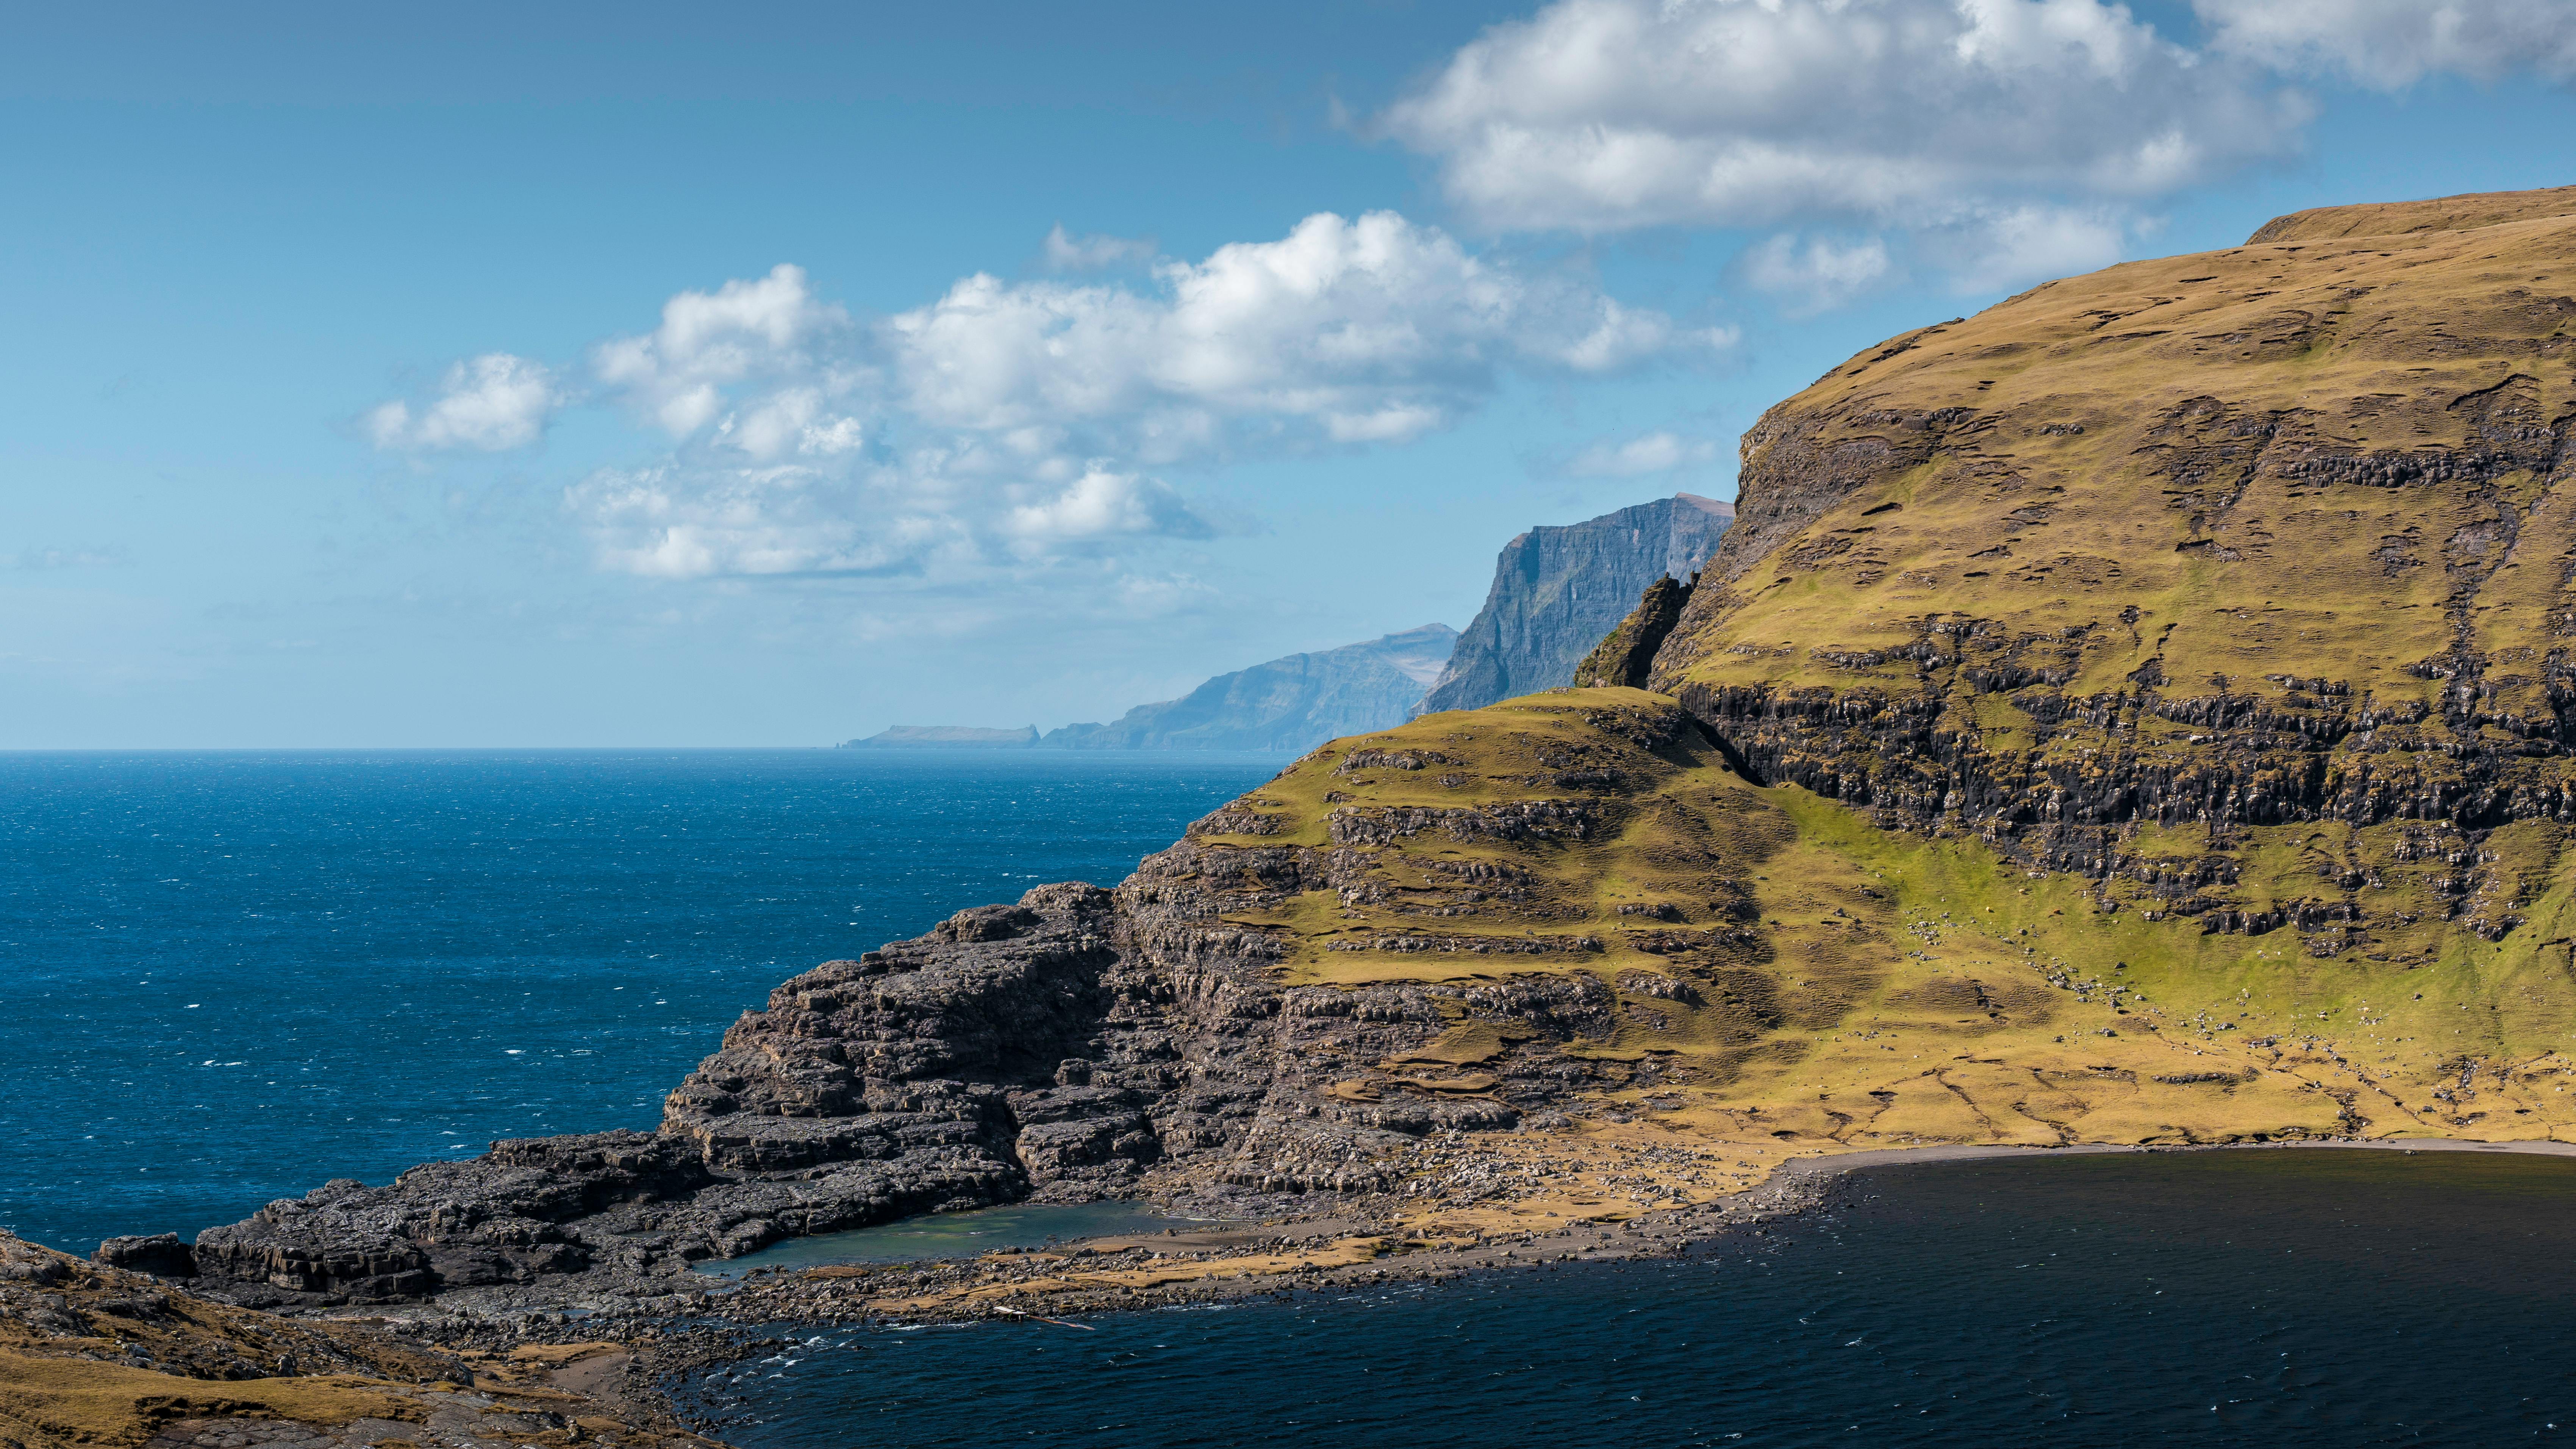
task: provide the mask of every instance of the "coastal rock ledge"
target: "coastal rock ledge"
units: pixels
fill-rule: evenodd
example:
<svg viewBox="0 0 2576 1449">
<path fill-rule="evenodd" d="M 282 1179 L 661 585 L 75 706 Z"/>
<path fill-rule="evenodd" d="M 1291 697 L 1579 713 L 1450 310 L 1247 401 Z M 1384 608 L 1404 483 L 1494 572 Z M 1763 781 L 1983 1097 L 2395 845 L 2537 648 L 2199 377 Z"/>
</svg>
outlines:
<svg viewBox="0 0 2576 1449">
<path fill-rule="evenodd" d="M 1518 1114 L 1500 1102 L 1429 1103 L 1411 1110 L 1331 1102 L 1315 1089 L 1439 1036 L 1443 1017 L 1421 987 L 1289 988 L 1270 978 L 1274 944 L 1220 918 L 1332 884 L 1332 851 L 1212 851 L 1187 840 L 1152 859 L 1116 893 L 1073 882 L 1035 888 L 1016 904 L 963 910 L 922 937 L 821 966 L 781 985 L 669 1096 L 661 1129 L 499 1141 L 481 1159 L 423 1164 L 381 1188 L 341 1179 L 182 1244 L 172 1237 L 111 1239 L 95 1255 L 101 1263 L 196 1278 L 197 1291 L 249 1306 L 386 1301 L 549 1281 L 546 1299 L 588 1301 L 668 1294 L 691 1262 L 738 1256 L 782 1238 L 860 1227 L 924 1211 L 1182 1190 L 1271 1192 L 1382 1187 L 1387 1148 L 1435 1128 L 1509 1128 Z M 1531 1015 L 1544 1018 L 1553 990 L 1531 991 Z"/>
</svg>

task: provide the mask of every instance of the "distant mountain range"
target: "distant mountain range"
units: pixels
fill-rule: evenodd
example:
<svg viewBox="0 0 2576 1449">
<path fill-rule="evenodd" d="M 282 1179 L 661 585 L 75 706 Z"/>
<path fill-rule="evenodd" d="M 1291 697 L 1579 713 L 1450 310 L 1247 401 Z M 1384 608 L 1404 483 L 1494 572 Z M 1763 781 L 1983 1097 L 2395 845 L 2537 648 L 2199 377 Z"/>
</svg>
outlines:
<svg viewBox="0 0 2576 1449">
<path fill-rule="evenodd" d="M 1295 654 L 1212 679 L 1178 700 L 1140 706 L 1110 724 L 1076 724 L 1046 733 L 1045 747 L 1088 749 L 1185 748 L 1295 752 L 1340 736 L 1380 729 L 1404 721 L 1449 657 L 1459 632 L 1444 624 L 1435 623 L 1328 651 Z"/>
<path fill-rule="evenodd" d="M 1578 662 L 1634 609 L 1647 586 L 1668 575 L 1686 582 L 1712 552 L 1734 518 L 1734 505 L 1683 493 L 1571 525 L 1535 527 L 1511 540 L 1501 551 L 1487 601 L 1460 639 L 1438 681 L 1419 705 L 1419 713 L 1473 708 L 1572 682 Z"/>
<path fill-rule="evenodd" d="M 1051 730 L 902 725 L 844 744 L 844 748 L 1194 749 L 1294 753 L 1337 737 L 1391 728 L 1422 712 L 1473 708 L 1572 682 L 1576 666 L 1634 608 L 1645 588 L 1666 574 L 1687 582 L 1734 519 L 1732 504 L 1681 494 L 1571 525 L 1534 527 L 1503 548 L 1486 603 L 1464 634 L 1437 623 L 1330 650 L 1295 654 L 1211 679 L 1180 698 L 1136 707 L 1114 722 L 1074 724 Z"/>
</svg>

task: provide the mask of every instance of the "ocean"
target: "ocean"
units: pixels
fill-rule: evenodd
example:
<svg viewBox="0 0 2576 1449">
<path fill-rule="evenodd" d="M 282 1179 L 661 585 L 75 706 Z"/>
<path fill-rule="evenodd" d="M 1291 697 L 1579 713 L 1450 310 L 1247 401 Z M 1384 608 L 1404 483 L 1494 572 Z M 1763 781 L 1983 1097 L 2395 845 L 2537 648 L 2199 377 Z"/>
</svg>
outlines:
<svg viewBox="0 0 2576 1449">
<path fill-rule="evenodd" d="M 1276 773 L 1282 756 L 770 750 L 0 754 L 0 1227 L 75 1252 L 117 1233 L 196 1232 L 342 1176 L 377 1183 L 420 1161 L 479 1152 L 496 1138 L 655 1125 L 663 1095 L 783 978 L 923 931 L 952 912 L 1067 878 L 1113 885 L 1200 815 Z"/>
</svg>

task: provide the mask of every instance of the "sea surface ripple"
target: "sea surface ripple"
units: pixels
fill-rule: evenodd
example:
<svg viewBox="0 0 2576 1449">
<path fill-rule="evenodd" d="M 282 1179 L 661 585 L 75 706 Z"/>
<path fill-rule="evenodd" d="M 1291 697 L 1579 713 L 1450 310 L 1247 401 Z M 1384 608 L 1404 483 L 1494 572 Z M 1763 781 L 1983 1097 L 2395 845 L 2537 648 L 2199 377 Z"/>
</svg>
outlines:
<svg viewBox="0 0 2576 1449">
<path fill-rule="evenodd" d="M 1277 771 L 1275 755 L 769 751 L 29 753 L 0 757 L 0 1227 L 76 1252 L 111 1234 L 200 1230 L 343 1176 L 377 1183 L 420 1161 L 479 1152 L 496 1138 L 655 1125 L 662 1095 L 782 978 L 920 932 L 952 912 L 1064 878 L 1114 884 L 1191 820 Z"/>
</svg>

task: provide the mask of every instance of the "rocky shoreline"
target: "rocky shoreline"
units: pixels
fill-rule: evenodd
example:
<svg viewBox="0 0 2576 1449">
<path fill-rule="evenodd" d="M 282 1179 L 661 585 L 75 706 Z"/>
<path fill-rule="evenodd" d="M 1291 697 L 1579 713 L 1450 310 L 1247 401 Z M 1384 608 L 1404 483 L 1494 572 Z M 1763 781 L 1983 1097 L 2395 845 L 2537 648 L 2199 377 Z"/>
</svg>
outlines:
<svg viewBox="0 0 2576 1449">
<path fill-rule="evenodd" d="M 908 1262 L 754 1270 L 737 1281 L 707 1277 L 703 1296 L 600 1313 L 408 1305 L 370 1312 L 306 1308 L 301 1313 L 488 1360 L 563 1354 L 556 1382 L 639 1420 L 681 1424 L 710 1437 L 724 1428 L 724 1408 L 699 1390 L 708 1374 L 751 1357 L 794 1350 L 820 1331 L 1018 1319 L 1055 1321 L 1078 1332 L 1082 1315 L 1163 1310 L 1316 1293 L 1337 1294 L 1582 1263 L 1705 1256 L 1736 1244 L 1786 1245 L 1829 1213 L 1850 1205 L 1857 1180 L 1873 1170 L 1906 1166 L 2114 1154 L 2342 1150 L 2503 1153 L 2576 1157 L 2576 1143 L 2334 1140 L 2157 1147 L 2086 1144 L 2049 1148 L 1946 1144 L 1791 1158 L 1766 1182 L 1727 1201 L 1529 1230 L 1451 1236 L 1412 1225 L 1400 1198 L 1362 1199 L 1345 1212 L 1237 1226 L 1109 1235 L 1048 1246 Z"/>
</svg>

